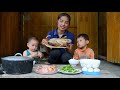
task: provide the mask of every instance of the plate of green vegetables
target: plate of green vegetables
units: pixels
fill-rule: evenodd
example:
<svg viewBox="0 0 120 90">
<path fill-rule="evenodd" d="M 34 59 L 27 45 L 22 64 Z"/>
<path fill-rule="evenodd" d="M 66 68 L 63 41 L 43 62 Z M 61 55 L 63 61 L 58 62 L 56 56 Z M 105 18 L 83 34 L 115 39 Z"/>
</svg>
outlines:
<svg viewBox="0 0 120 90">
<path fill-rule="evenodd" d="M 58 72 L 65 74 L 78 74 L 82 72 L 80 69 L 76 69 L 76 68 L 70 65 L 66 65 L 64 66 L 59 69 L 58 68 Z"/>
</svg>

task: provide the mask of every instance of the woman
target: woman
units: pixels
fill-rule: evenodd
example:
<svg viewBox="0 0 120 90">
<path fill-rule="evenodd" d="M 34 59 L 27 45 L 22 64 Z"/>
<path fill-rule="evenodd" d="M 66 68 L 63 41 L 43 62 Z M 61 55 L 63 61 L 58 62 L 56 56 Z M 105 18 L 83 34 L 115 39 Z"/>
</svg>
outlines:
<svg viewBox="0 0 120 90">
<path fill-rule="evenodd" d="M 72 42 L 66 47 L 68 48 L 63 49 L 65 48 L 60 48 L 58 49 L 52 48 L 49 53 L 48 62 L 52 64 L 60 63 L 64 64 L 68 63 L 68 60 L 72 58 L 72 54 L 73 50 L 72 50 L 74 42 L 74 34 L 68 31 L 69 25 L 70 27 L 70 22 L 71 18 L 70 15 L 69 15 L 66 13 L 62 13 L 58 15 L 57 28 L 53 30 L 48 32 L 48 34 L 46 38 L 42 40 L 42 45 L 44 45 L 48 43 L 48 39 L 49 40 L 53 38 L 62 38 L 71 39 Z"/>
</svg>

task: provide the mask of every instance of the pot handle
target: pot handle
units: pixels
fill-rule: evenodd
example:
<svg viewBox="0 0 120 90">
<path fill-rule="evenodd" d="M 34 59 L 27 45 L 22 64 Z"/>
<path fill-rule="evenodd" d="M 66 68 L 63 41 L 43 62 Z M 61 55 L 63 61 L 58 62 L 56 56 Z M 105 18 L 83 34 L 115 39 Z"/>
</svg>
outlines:
<svg viewBox="0 0 120 90">
<path fill-rule="evenodd" d="M 2 66 L 2 64 L 0 64 L 0 76 L 2 74 L 6 74 L 6 70 L 5 72 Z"/>
<path fill-rule="evenodd" d="M 22 54 L 20 53 L 16 53 L 15 56 L 19 55 L 22 56 Z"/>
</svg>

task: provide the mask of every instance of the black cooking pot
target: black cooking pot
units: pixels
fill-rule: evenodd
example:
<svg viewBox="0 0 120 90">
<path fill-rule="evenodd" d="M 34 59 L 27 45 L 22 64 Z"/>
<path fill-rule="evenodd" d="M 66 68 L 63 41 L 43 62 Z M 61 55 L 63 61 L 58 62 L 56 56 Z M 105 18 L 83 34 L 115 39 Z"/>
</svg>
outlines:
<svg viewBox="0 0 120 90">
<path fill-rule="evenodd" d="M 2 67 L 5 73 L 10 74 L 22 74 L 31 73 L 33 68 L 33 63 L 34 59 L 29 57 L 25 57 L 20 54 L 22 56 L 16 56 L 20 53 L 18 53 L 14 56 L 9 56 L 1 58 L 2 62 Z"/>
</svg>

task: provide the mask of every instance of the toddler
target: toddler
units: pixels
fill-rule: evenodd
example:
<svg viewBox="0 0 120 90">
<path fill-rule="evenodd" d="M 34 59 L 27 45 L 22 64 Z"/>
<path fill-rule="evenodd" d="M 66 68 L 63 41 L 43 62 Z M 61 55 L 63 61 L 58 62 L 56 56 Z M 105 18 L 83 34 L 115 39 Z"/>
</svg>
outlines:
<svg viewBox="0 0 120 90">
<path fill-rule="evenodd" d="M 27 56 L 35 59 L 35 63 L 38 63 L 39 62 L 38 59 L 43 57 L 42 51 L 41 53 L 38 49 L 39 42 L 37 38 L 36 37 L 32 37 L 28 39 L 28 41 L 27 45 L 28 49 L 23 52 L 23 56 Z"/>
<path fill-rule="evenodd" d="M 94 59 L 94 51 L 90 48 L 87 47 L 87 46 L 89 43 L 89 38 L 87 34 L 79 34 L 77 37 L 77 48 L 74 52 L 73 58 L 77 60 L 82 59 Z"/>
</svg>

